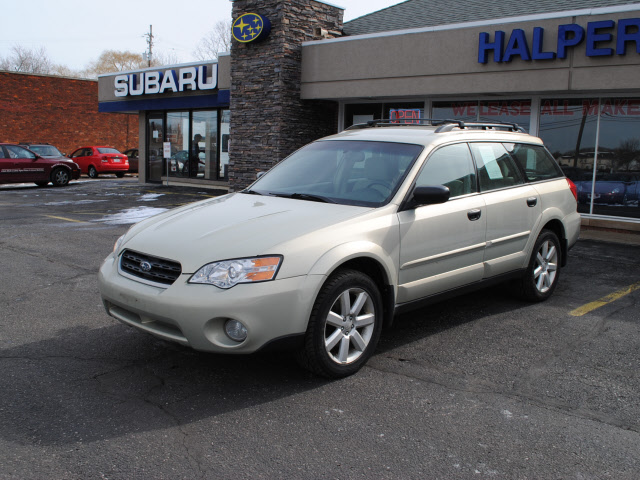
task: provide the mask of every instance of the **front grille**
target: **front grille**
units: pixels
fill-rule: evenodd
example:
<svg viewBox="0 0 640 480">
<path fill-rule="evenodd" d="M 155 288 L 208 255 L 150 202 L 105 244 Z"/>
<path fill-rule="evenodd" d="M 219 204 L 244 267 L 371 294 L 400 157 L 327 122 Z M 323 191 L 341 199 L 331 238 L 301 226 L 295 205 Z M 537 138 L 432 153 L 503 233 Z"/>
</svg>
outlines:
<svg viewBox="0 0 640 480">
<path fill-rule="evenodd" d="M 130 275 L 144 279 L 152 282 L 170 285 L 174 283 L 181 273 L 181 267 L 180 263 L 165 259 L 152 256 L 129 250 L 125 250 L 121 256 L 120 265 L 122 271 Z"/>
</svg>

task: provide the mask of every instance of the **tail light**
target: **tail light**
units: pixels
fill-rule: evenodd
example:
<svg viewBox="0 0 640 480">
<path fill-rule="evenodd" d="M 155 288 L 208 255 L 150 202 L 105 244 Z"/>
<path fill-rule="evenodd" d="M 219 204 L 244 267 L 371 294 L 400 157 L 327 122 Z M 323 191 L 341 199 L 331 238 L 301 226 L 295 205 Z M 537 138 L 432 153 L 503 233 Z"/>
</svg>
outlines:
<svg viewBox="0 0 640 480">
<path fill-rule="evenodd" d="M 577 203 L 578 198 L 577 197 L 577 188 L 574 182 L 568 178 L 566 179 L 568 183 L 568 184 L 573 195 Z"/>
</svg>

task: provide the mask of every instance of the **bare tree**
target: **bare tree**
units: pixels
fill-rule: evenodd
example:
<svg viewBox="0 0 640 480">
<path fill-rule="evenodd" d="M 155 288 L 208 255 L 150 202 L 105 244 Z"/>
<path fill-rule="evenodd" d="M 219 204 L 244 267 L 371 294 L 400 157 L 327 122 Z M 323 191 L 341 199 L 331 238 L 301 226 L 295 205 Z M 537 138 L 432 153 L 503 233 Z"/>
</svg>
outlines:
<svg viewBox="0 0 640 480">
<path fill-rule="evenodd" d="M 230 49 L 232 36 L 231 31 L 232 24 L 230 20 L 228 21 L 218 21 L 209 32 L 206 36 L 201 39 L 197 45 L 193 53 L 196 58 L 200 60 L 206 60 L 217 59 L 220 52 L 228 52 Z"/>
<path fill-rule="evenodd" d="M 0 69 L 10 71 L 39 74 L 50 74 L 54 66 L 49 57 L 44 47 L 30 49 L 20 45 L 12 45 L 10 55 L 4 58 L 0 58 Z"/>
<path fill-rule="evenodd" d="M 181 58 L 173 51 L 167 51 L 169 52 L 161 51 L 156 51 L 153 55 L 151 64 L 153 67 L 157 67 L 165 65 L 174 65 L 182 62 Z"/>
<path fill-rule="evenodd" d="M 143 55 L 127 51 L 104 50 L 96 61 L 90 63 L 86 69 L 87 75 L 96 76 L 103 74 L 120 71 L 135 70 L 147 67 L 147 62 L 143 59 Z"/>
</svg>

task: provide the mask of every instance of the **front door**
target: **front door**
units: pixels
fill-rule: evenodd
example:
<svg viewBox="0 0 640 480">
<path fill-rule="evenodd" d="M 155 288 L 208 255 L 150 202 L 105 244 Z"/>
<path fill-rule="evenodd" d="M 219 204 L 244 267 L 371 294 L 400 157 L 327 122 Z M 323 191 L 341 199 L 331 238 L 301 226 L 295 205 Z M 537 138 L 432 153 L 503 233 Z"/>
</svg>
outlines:
<svg viewBox="0 0 640 480">
<path fill-rule="evenodd" d="M 24 182 L 48 181 L 48 168 L 42 163 L 37 161 L 35 154 L 21 147 L 13 145 L 6 145 L 5 148 L 13 162 L 13 180 Z"/>
<path fill-rule="evenodd" d="M 161 182 L 164 175 L 166 175 L 166 161 L 163 157 L 164 127 L 163 115 L 154 115 L 148 117 L 147 122 L 146 162 L 147 182 Z"/>
</svg>

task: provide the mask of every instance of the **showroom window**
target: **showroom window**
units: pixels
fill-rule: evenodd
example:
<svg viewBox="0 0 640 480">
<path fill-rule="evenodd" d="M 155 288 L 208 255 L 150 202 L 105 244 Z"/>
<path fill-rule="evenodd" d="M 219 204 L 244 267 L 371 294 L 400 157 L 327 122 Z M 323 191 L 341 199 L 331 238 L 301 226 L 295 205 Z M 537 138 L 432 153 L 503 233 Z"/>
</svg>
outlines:
<svg viewBox="0 0 640 480">
<path fill-rule="evenodd" d="M 540 106 L 540 136 L 556 159 L 567 176 L 575 182 L 578 190 L 579 212 L 600 215 L 640 218 L 640 99 L 622 98 L 602 98 L 598 99 L 543 99 Z"/>
<path fill-rule="evenodd" d="M 393 122 L 402 123 L 417 123 L 417 120 L 425 117 L 424 112 L 424 102 L 390 102 L 387 103 L 349 104 L 345 105 L 345 110 L 344 128 L 357 124 L 379 119 L 388 119 Z"/>
<path fill-rule="evenodd" d="M 163 147 L 162 140 L 170 143 L 169 176 L 185 178 L 213 180 L 226 180 L 228 175 L 230 139 L 229 132 L 230 115 L 228 109 L 213 110 L 173 111 L 161 113 L 148 114 L 148 128 L 152 129 L 154 133 L 147 136 L 147 152 L 153 152 L 161 151 Z M 160 167 L 160 162 L 148 153 L 148 181 L 161 181 L 160 172 L 166 172 L 166 166 Z M 162 134 L 163 117 L 164 115 L 165 135 Z M 152 168 L 158 163 L 158 168 Z"/>
<path fill-rule="evenodd" d="M 487 123 L 496 122 L 515 123 L 522 127 L 525 131 L 529 131 L 531 112 L 531 100 L 484 100 L 482 101 L 433 102 L 432 112 L 432 117 L 436 119 L 452 119 L 461 120 L 467 122 L 483 122 Z"/>
</svg>

